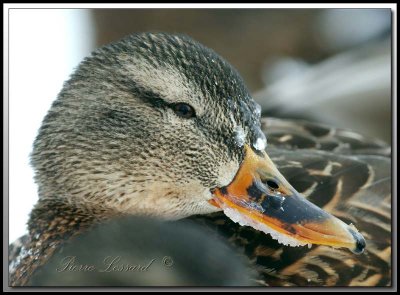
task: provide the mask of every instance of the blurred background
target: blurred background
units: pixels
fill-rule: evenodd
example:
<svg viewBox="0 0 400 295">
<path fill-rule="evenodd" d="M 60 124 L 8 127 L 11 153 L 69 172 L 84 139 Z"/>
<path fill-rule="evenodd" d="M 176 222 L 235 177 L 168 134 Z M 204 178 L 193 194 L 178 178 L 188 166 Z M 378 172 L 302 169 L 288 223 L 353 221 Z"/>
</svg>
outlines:
<svg viewBox="0 0 400 295">
<path fill-rule="evenodd" d="M 187 34 L 214 50 L 236 67 L 243 77 L 254 97 L 262 106 L 264 115 L 283 117 L 302 118 L 353 130 L 367 136 L 376 137 L 390 143 L 391 139 L 391 32 L 392 12 L 388 9 L 91 9 L 9 9 L 9 41 L 10 181 L 10 243 L 24 233 L 29 212 L 37 199 L 37 188 L 33 181 L 33 172 L 29 164 L 29 156 L 35 136 L 43 118 L 66 80 L 78 63 L 94 49 L 131 33 L 147 31 L 158 31 Z"/>
</svg>

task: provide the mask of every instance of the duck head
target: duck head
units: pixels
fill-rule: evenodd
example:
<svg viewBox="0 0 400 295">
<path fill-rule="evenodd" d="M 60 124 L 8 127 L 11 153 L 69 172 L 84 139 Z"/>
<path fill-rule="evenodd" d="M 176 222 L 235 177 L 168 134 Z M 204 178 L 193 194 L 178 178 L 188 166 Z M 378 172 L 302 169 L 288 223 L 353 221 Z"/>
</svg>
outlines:
<svg viewBox="0 0 400 295">
<path fill-rule="evenodd" d="M 267 141 L 260 127 L 260 106 L 253 101 L 241 77 L 233 67 L 214 52 L 186 36 L 148 33 L 129 36 L 113 44 L 100 48 L 82 62 L 64 87 L 45 118 L 34 145 L 32 160 L 40 198 L 57 198 L 80 204 L 87 204 L 123 214 L 150 215 L 170 219 L 175 219 L 222 210 L 235 221 L 269 232 L 283 243 L 294 245 L 312 243 L 362 250 L 365 245 L 364 239 L 356 230 L 304 199 L 281 175 L 266 153 Z"/>
</svg>

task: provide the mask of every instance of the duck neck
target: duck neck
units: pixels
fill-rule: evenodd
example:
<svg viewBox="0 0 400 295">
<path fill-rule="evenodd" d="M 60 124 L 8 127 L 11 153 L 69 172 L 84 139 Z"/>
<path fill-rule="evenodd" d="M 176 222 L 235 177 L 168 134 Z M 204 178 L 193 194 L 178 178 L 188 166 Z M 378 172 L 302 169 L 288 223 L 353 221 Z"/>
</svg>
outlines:
<svg viewBox="0 0 400 295">
<path fill-rule="evenodd" d="M 32 211 L 28 223 L 29 236 L 34 240 L 42 240 L 42 242 L 49 239 L 62 240 L 66 240 L 84 230 L 92 225 L 108 219 L 117 214 L 109 209 L 103 208 L 98 204 L 95 206 L 85 203 L 72 203 L 67 200 L 49 199 L 40 199 Z"/>
<path fill-rule="evenodd" d="M 15 260 L 14 265 L 10 265 L 10 282 L 12 286 L 21 286 L 26 285 L 33 273 L 51 257 L 55 251 L 61 247 L 64 243 L 69 241 L 73 237 L 80 234 L 90 227 L 119 214 L 112 212 L 108 209 L 102 208 L 99 206 L 91 206 L 87 204 L 73 204 L 65 200 L 45 198 L 38 201 L 31 213 L 28 223 L 28 238 L 26 244 L 22 246 Z"/>
</svg>

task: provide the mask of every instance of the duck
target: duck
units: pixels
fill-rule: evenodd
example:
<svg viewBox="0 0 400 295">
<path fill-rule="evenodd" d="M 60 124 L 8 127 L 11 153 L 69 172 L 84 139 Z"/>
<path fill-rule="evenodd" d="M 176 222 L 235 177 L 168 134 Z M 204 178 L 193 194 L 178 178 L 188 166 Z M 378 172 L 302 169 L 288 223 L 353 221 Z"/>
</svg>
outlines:
<svg viewBox="0 0 400 295">
<path fill-rule="evenodd" d="M 80 64 L 63 87 L 43 121 L 33 146 L 31 161 L 38 187 L 39 200 L 30 213 L 27 234 L 9 246 L 10 286 L 32 285 L 35 277 L 61 253 L 76 243 L 75 250 L 93 246 L 97 243 L 86 244 L 79 239 L 120 219 L 121 228 L 129 232 L 130 217 L 143 217 L 159 220 L 174 227 L 183 222 L 198 224 L 216 244 L 222 239 L 231 245 L 231 249 L 248 259 L 256 273 L 252 281 L 261 286 L 387 286 L 391 284 L 391 200 L 390 147 L 378 140 L 368 138 L 353 132 L 311 122 L 263 117 L 261 107 L 254 100 L 237 70 L 215 52 L 185 35 L 162 33 L 138 33 L 97 49 Z M 182 239 L 174 235 L 169 235 L 178 244 Z M 186 247 L 197 247 L 197 240 Z M 123 241 L 125 235 L 121 234 L 118 241 Z"/>
</svg>

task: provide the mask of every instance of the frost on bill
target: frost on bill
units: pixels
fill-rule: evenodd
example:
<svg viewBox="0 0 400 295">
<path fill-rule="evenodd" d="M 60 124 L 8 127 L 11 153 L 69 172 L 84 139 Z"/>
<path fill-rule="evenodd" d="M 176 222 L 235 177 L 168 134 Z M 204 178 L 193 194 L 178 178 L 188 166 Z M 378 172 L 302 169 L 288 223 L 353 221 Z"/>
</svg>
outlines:
<svg viewBox="0 0 400 295">
<path fill-rule="evenodd" d="M 271 235 L 272 238 L 276 240 L 283 245 L 295 247 L 308 245 L 309 248 L 311 245 L 307 243 L 302 242 L 290 237 L 280 233 L 264 224 L 258 222 L 242 214 L 235 209 L 224 205 L 220 204 L 225 214 L 233 221 L 240 224 L 242 226 L 249 226 L 255 229 Z"/>
</svg>

